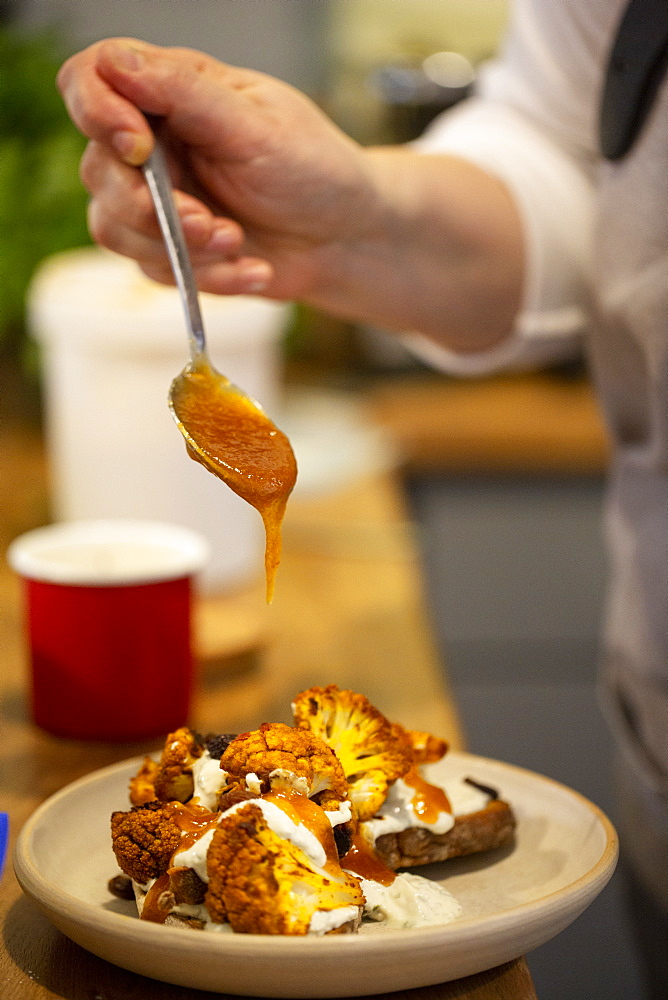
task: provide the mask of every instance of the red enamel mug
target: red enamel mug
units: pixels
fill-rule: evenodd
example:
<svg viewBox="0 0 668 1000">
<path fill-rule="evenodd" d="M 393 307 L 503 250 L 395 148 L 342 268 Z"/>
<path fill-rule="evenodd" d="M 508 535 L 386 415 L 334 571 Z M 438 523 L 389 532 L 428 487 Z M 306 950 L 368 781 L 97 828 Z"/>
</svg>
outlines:
<svg viewBox="0 0 668 1000">
<path fill-rule="evenodd" d="M 209 543 L 188 528 L 153 521 L 113 519 L 56 523 L 30 532 L 14 540 L 6 554 L 11 567 L 22 577 L 25 590 L 26 631 L 31 670 L 32 713 L 37 725 L 57 736 L 91 740 L 130 741 L 162 735 L 187 722 L 193 686 L 192 612 L 194 576 L 207 564 Z"/>
</svg>

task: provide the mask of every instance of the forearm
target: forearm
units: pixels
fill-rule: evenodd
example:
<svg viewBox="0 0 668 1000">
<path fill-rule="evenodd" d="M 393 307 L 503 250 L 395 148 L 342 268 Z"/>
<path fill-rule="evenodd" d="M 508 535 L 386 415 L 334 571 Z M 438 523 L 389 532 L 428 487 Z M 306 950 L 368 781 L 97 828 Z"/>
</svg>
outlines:
<svg viewBox="0 0 668 1000">
<path fill-rule="evenodd" d="M 480 351 L 500 343 L 511 329 L 521 303 L 524 265 L 522 229 L 514 201 L 503 183 L 469 162 L 450 156 L 424 155 L 407 148 L 384 147 L 365 151 L 370 180 L 370 193 L 364 227 L 351 226 L 352 235 L 326 249 L 310 298 L 312 303 L 339 315 L 398 331 L 417 331 L 457 351 Z"/>
</svg>

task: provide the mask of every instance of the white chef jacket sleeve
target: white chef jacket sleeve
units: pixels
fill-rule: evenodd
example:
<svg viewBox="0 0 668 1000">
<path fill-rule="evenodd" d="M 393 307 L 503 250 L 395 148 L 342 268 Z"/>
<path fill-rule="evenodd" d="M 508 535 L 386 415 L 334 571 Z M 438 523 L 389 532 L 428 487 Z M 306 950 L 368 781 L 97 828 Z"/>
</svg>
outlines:
<svg viewBox="0 0 668 1000">
<path fill-rule="evenodd" d="M 592 244 L 594 224 L 593 154 L 580 139 L 591 131 L 582 120 L 582 108 L 587 106 L 587 73 L 574 83 L 572 101 L 565 100 L 563 86 L 555 97 L 556 108 L 550 106 L 549 66 L 545 69 L 544 48 L 534 57 L 527 50 L 536 39 L 537 27 L 533 22 L 527 30 L 527 13 L 536 20 L 535 3 L 519 3 L 515 23 L 503 54 L 482 73 L 477 95 L 441 115 L 413 145 L 425 155 L 446 153 L 466 159 L 503 180 L 516 201 L 523 229 L 526 265 L 522 306 L 511 333 L 502 344 L 488 351 L 464 353 L 451 351 L 416 333 L 405 336 L 406 346 L 430 364 L 460 375 L 476 375 L 503 368 L 534 367 L 577 355 L 589 321 Z M 568 123 L 569 108 L 573 109 L 573 123 Z M 522 95 L 529 95 L 524 108 Z M 541 0 L 548 8 L 551 0 Z"/>
</svg>

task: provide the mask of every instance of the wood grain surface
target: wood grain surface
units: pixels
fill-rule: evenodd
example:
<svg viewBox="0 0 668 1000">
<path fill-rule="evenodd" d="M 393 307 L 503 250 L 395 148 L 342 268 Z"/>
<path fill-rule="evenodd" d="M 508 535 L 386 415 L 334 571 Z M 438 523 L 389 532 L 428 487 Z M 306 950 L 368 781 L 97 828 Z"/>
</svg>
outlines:
<svg viewBox="0 0 668 1000">
<path fill-rule="evenodd" d="M 482 379 L 464 380 L 429 374 L 381 380 L 368 394 L 368 409 L 373 418 L 391 434 L 397 445 L 404 465 L 410 472 L 498 475 L 599 475 L 605 471 L 609 456 L 607 435 L 590 381 L 583 376 L 571 377 L 548 372 L 497 376 Z"/>
</svg>

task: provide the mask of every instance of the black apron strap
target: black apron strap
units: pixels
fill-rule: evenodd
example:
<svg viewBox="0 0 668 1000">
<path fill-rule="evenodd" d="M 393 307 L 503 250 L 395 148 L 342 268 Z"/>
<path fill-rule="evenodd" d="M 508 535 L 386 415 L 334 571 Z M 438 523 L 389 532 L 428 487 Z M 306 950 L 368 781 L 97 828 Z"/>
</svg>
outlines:
<svg viewBox="0 0 668 1000">
<path fill-rule="evenodd" d="M 631 0 L 623 17 L 612 48 L 607 69 L 600 111 L 600 141 L 602 154 L 610 160 L 620 159 L 630 149 L 647 116 L 668 63 L 668 0 Z"/>
</svg>

